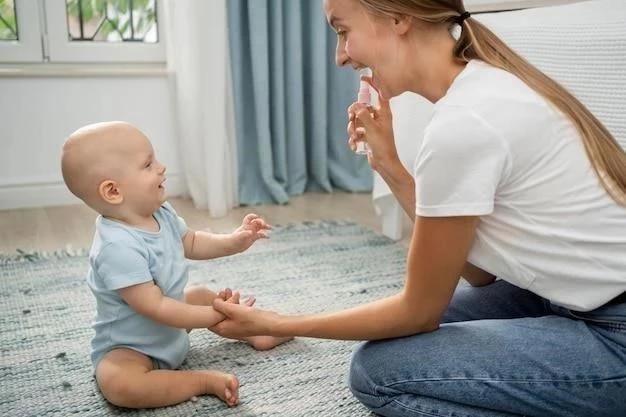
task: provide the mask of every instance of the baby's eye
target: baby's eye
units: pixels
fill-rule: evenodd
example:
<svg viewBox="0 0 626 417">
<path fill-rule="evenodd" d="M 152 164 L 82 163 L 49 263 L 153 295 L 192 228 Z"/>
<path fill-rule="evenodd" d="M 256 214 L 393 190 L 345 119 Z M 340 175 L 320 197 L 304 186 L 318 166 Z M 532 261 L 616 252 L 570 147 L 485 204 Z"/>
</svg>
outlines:
<svg viewBox="0 0 626 417">
<path fill-rule="evenodd" d="M 152 166 L 152 162 L 150 161 L 151 162 L 147 162 L 145 166 L 146 168 L 150 168 Z"/>
</svg>

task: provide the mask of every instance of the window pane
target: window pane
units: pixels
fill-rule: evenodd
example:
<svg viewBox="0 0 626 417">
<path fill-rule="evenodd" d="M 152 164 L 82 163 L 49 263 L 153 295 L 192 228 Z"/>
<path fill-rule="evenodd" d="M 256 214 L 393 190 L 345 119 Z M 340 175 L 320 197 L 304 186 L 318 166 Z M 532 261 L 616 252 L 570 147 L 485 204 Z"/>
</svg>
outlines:
<svg viewBox="0 0 626 417">
<path fill-rule="evenodd" d="M 0 0 L 0 41 L 13 41 L 18 40 L 18 34 L 14 1 L 12 0 Z"/>
<path fill-rule="evenodd" d="M 66 0 L 68 35 L 70 40 L 76 41 L 127 42 L 135 42 L 156 43 L 158 39 L 156 7 L 156 0 Z"/>
</svg>

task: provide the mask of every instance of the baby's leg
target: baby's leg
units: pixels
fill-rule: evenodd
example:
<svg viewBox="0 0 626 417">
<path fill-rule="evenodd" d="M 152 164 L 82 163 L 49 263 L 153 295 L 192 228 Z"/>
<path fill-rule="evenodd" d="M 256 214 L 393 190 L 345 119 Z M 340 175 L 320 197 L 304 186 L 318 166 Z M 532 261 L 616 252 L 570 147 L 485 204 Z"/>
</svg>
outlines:
<svg viewBox="0 0 626 417">
<path fill-rule="evenodd" d="M 294 337 L 285 337 L 263 336 L 250 336 L 242 339 L 252 346 L 255 350 L 263 351 L 272 349 L 277 346 L 287 342 L 294 339 Z"/>
<path fill-rule="evenodd" d="M 96 373 L 96 379 L 101 392 L 108 401 L 117 406 L 129 408 L 145 408 L 162 407 L 177 404 L 190 399 L 194 396 L 208 394 L 217 396 L 230 406 L 237 405 L 239 384 L 236 376 L 215 371 L 195 371 L 157 370 L 153 369 L 152 360 L 145 355 L 130 349 L 118 348 L 107 353 L 97 366 Z"/>
<path fill-rule="evenodd" d="M 217 294 L 206 288 L 201 286 L 194 286 L 196 287 L 191 287 L 185 290 L 185 299 L 188 304 L 201 305 L 212 305 L 213 301 L 217 295 Z M 293 337 L 254 336 L 243 338 L 239 339 L 245 341 L 257 350 L 268 350 L 293 339 Z"/>
</svg>

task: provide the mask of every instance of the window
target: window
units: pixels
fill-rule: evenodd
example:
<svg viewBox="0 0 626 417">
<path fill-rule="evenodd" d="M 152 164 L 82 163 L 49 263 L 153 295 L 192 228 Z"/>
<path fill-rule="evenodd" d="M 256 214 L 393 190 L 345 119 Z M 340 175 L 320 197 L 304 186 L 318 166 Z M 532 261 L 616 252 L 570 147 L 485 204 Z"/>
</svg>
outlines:
<svg viewBox="0 0 626 417">
<path fill-rule="evenodd" d="M 109 63 L 134 62 L 164 62 L 165 58 L 162 22 L 162 0 L 48 0 L 39 2 L 34 0 L 0 0 L 0 61 L 21 62 L 86 63 L 104 62 Z"/>
<path fill-rule="evenodd" d="M 16 19 L 15 6 L 12 0 L 0 0 L 0 40 L 5 41 L 18 41 L 17 30 L 17 23 Z"/>
<path fill-rule="evenodd" d="M 46 0 L 46 22 L 48 30 L 47 38 L 48 42 L 50 61 L 63 62 L 139 62 L 164 62 L 164 49 L 159 25 L 160 21 L 157 6 L 159 2 L 155 0 Z"/>
<path fill-rule="evenodd" d="M 156 0 L 134 0 L 110 1 L 104 0 L 94 1 L 66 0 L 67 29 L 69 33 L 69 38 L 73 41 L 107 41 L 111 42 L 122 41 L 133 41 L 151 43 L 156 43 L 158 35 L 157 28 L 156 11 Z"/>
<path fill-rule="evenodd" d="M 39 7 L 38 2 L 33 1 L 9 0 L 0 0 L 0 61 L 27 62 L 41 62 L 43 57 L 42 52 L 39 12 Z"/>
</svg>

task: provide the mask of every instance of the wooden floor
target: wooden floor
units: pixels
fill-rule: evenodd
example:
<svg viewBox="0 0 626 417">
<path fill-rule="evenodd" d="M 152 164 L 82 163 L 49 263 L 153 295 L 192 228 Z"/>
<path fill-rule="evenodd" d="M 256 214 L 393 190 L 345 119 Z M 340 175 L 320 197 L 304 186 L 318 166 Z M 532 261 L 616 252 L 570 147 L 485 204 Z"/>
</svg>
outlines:
<svg viewBox="0 0 626 417">
<path fill-rule="evenodd" d="M 380 233 L 380 222 L 374 211 L 370 194 L 355 194 L 340 192 L 329 193 L 309 193 L 292 199 L 288 205 L 268 205 L 233 209 L 226 217 L 214 219 L 209 217 L 207 211 L 196 209 L 190 200 L 177 198 L 171 199 L 171 203 L 192 229 L 209 229 L 215 232 L 229 232 L 239 226 L 244 215 L 251 212 L 261 215 L 271 224 L 282 224 L 307 220 L 332 219 L 344 219 L 351 220 L 368 227 Z M 94 230 L 95 212 L 83 205 L 52 207 L 0 211 L 0 253 L 14 253 L 16 249 L 46 251 L 64 248 L 69 245 L 75 248 L 89 248 Z M 408 245 L 412 228 L 407 217 L 404 226 L 403 243 Z"/>
</svg>

